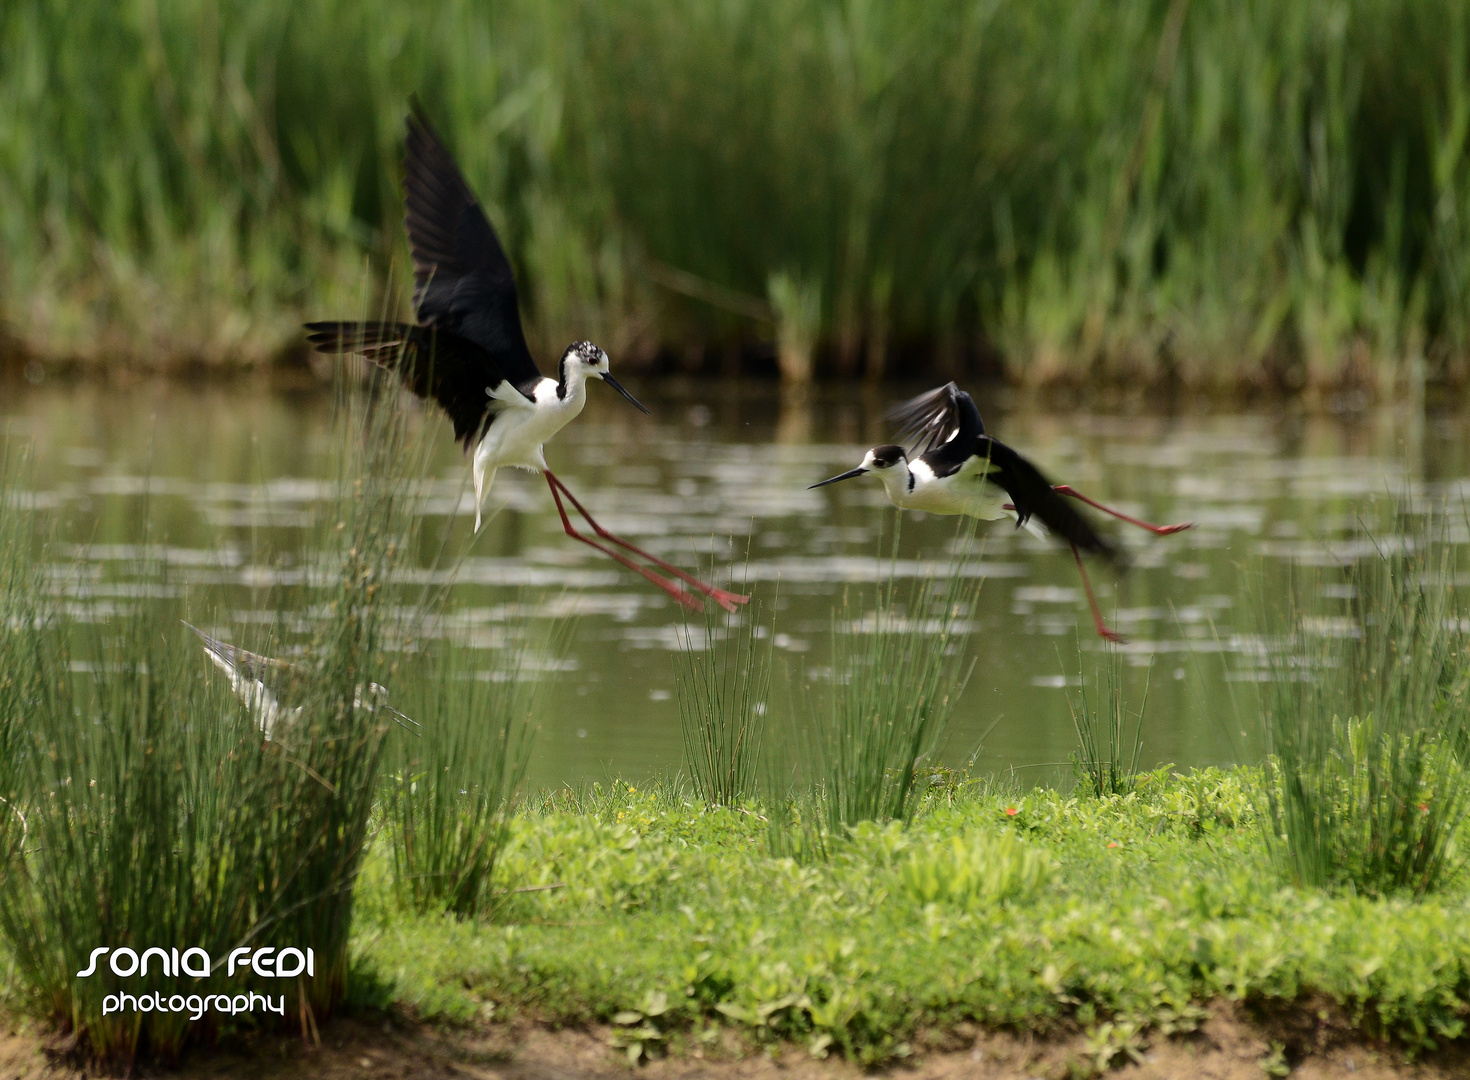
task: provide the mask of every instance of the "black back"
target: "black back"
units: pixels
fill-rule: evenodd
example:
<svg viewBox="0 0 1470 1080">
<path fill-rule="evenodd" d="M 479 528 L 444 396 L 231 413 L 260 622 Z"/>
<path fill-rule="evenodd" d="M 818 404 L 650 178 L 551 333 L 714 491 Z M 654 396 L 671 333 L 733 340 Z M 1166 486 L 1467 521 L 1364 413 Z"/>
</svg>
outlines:
<svg viewBox="0 0 1470 1080">
<path fill-rule="evenodd" d="M 1013 449 L 989 436 L 981 435 L 974 445 L 973 456 L 987 459 L 989 464 L 987 480 L 1004 489 L 1016 509 L 1018 528 L 1034 515 L 1051 531 L 1082 552 L 1096 554 L 1116 563 L 1118 551 L 1099 534 L 1072 501 L 1056 492 L 1051 482 L 1028 460 Z"/>
<path fill-rule="evenodd" d="M 1016 511 L 1018 527 L 1035 515 L 1046 527 L 1079 550 L 1116 561 L 1119 553 L 1096 530 L 1072 502 L 1055 491 L 1051 482 L 1032 463 L 1010 447 L 985 434 L 982 418 L 970 395 L 951 382 L 891 409 L 886 416 L 900 426 L 900 437 L 916 436 L 913 451 L 939 478 L 955 474 L 974 457 L 988 461 L 987 480 L 1005 491 Z"/>
</svg>

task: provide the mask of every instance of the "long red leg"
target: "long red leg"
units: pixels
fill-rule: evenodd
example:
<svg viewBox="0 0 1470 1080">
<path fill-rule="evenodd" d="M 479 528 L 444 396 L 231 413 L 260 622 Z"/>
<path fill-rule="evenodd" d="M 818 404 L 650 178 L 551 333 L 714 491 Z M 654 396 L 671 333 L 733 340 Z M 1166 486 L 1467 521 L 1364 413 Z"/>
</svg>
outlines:
<svg viewBox="0 0 1470 1080">
<path fill-rule="evenodd" d="M 662 560 L 604 529 L 555 475 L 548 470 L 545 474 L 554 494 L 558 489 L 562 492 L 601 539 L 614 543 L 644 558 L 713 599 L 728 611 L 735 612 L 735 604 L 748 603 L 748 596 L 727 591 L 707 584 L 677 567 Z"/>
<path fill-rule="evenodd" d="M 1078 492 L 1069 485 L 1063 484 L 1052 486 L 1057 493 L 1077 499 L 1096 509 L 1121 520 L 1159 535 L 1169 535 L 1194 527 L 1194 522 L 1188 522 L 1169 525 L 1157 525 L 1145 522 L 1122 513 L 1096 501 Z"/>
<path fill-rule="evenodd" d="M 1095 623 L 1096 632 L 1106 640 L 1120 644 L 1126 643 L 1126 638 L 1109 628 L 1105 622 L 1096 599 L 1079 551 L 1074 544 L 1072 550 L 1084 587 L 1085 592 Z"/>
<path fill-rule="evenodd" d="M 578 532 L 572 525 L 562 503 L 560 494 L 551 476 L 547 473 L 548 482 L 564 527 L 565 534 L 590 546 L 628 568 L 640 574 L 691 610 L 703 611 L 703 604 L 699 599 L 680 589 L 677 585 L 648 568 L 635 563 L 617 552 Z"/>
</svg>

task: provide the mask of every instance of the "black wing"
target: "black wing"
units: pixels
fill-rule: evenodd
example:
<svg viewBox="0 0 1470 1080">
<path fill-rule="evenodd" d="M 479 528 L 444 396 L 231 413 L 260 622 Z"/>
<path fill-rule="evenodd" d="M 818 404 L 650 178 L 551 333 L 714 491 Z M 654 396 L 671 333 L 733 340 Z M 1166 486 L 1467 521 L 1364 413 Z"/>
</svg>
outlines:
<svg viewBox="0 0 1470 1080">
<path fill-rule="evenodd" d="M 380 366 L 398 374 L 403 384 L 419 397 L 435 401 L 445 410 L 454 426 L 455 436 L 468 450 L 489 425 L 499 403 L 489 397 L 488 391 L 504 381 L 503 373 L 479 345 L 445 330 L 393 322 L 344 323 L 340 322 L 318 322 L 306 324 L 309 342 L 319 351 L 327 353 L 350 352 L 362 354 Z"/>
<path fill-rule="evenodd" d="M 984 435 L 984 427 L 978 410 L 969 395 L 961 390 L 952 381 L 937 389 L 920 395 L 889 410 L 885 418 L 898 426 L 898 440 L 903 443 L 912 436 L 914 442 L 909 451 L 911 458 L 926 454 L 942 446 L 963 430 L 967 433 L 959 442 L 964 447 L 972 446 L 969 433 L 976 437 Z"/>
<path fill-rule="evenodd" d="M 405 168 L 405 220 L 414 266 L 415 287 L 414 306 L 420 324 L 445 330 L 479 346 L 505 378 L 529 397 L 529 387 L 542 377 L 527 347 L 521 323 L 513 271 L 494 231 L 454 161 L 416 104 L 408 117 Z"/>
<path fill-rule="evenodd" d="M 987 478 L 1005 490 L 1017 510 L 1019 524 L 1034 515 L 1050 530 L 1083 552 L 1096 554 L 1116 563 L 1119 557 L 1117 550 L 1101 536 L 1069 500 L 1055 491 L 1050 481 L 1030 462 L 1010 447 L 988 436 L 981 435 L 975 444 L 974 455 L 977 460 L 990 462 Z"/>
</svg>

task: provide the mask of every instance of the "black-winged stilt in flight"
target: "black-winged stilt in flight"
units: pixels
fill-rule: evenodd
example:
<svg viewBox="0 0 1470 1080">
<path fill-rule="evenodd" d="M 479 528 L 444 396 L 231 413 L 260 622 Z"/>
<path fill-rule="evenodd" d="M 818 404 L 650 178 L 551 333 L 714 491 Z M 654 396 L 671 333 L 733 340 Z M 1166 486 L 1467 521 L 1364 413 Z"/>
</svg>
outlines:
<svg viewBox="0 0 1470 1080">
<path fill-rule="evenodd" d="M 408 116 L 405 169 L 406 226 L 414 264 L 416 325 L 396 322 L 317 322 L 307 324 L 311 344 L 321 352 L 357 352 L 397 374 L 418 397 L 435 400 L 451 418 L 457 439 L 471 452 L 476 504 L 475 532 L 480 529 L 482 502 L 498 468 L 515 466 L 544 474 L 567 534 L 637 572 L 687 606 L 699 611 L 704 604 L 667 578 L 607 546 L 613 544 L 644 559 L 732 611 L 749 597 L 713 587 L 602 528 L 546 464 L 542 445 L 584 409 L 587 380 L 599 376 L 642 412 L 649 412 L 610 374 L 607 353 L 589 341 L 574 342 L 562 354 L 556 379 L 543 377 L 530 353 L 521 324 L 513 271 L 492 227 L 458 167 L 417 106 Z M 563 494 L 595 533 L 596 540 L 575 530 L 563 505 Z"/>
<path fill-rule="evenodd" d="M 311 675 L 299 665 L 247 651 L 215 638 L 185 621 L 185 626 L 201 639 L 206 655 L 227 677 L 236 696 L 252 715 L 267 741 L 271 741 L 276 731 L 289 729 L 303 712 L 304 706 L 285 703 L 280 699 L 283 692 L 289 696 L 292 684 L 300 684 Z M 373 714 L 381 710 L 416 736 L 420 725 L 387 703 L 388 691 L 374 681 L 355 687 L 354 707 Z"/>
<path fill-rule="evenodd" d="M 886 417 L 900 425 L 899 438 L 914 437 L 912 448 L 889 444 L 868 450 L 860 466 L 811 486 L 818 487 L 870 473 L 880 477 L 890 501 L 897 507 L 944 515 L 965 515 L 988 521 L 1008 516 L 1037 535 L 1046 535 L 1036 527 L 1036 520 L 1071 545 L 1098 635 L 1115 642 L 1124 640 L 1105 623 L 1082 560 L 1082 553 L 1095 554 L 1116 563 L 1119 554 L 1063 496 L 1073 498 L 1128 523 L 1164 536 L 1192 527 L 1192 523 L 1154 525 L 1129 516 L 1088 498 L 1068 485 L 1053 485 L 1034 465 L 1011 448 L 985 434 L 982 419 L 971 397 L 952 382 L 891 409 Z"/>
</svg>

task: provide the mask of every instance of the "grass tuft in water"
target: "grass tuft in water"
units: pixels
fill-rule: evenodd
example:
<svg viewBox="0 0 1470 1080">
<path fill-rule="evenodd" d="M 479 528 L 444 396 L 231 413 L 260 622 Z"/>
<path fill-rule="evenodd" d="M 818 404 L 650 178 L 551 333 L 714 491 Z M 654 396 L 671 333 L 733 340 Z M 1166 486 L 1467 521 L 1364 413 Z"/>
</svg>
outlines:
<svg viewBox="0 0 1470 1080">
<path fill-rule="evenodd" d="M 486 915 L 495 904 L 494 877 L 510 835 L 509 818 L 529 763 L 536 695 L 530 649 L 511 646 L 494 653 L 489 671 L 480 653 L 443 643 L 417 667 L 406 709 L 422 726 L 422 739 L 397 739 L 383 798 L 393 858 L 394 878 L 400 899 L 419 912 L 442 911 L 464 918 Z"/>
<path fill-rule="evenodd" d="M 1078 748 L 1071 757 L 1078 789 L 1094 797 L 1129 794 L 1137 787 L 1142 745 L 1141 731 L 1151 683 L 1151 668 L 1136 715 L 1130 716 L 1123 699 L 1124 687 L 1122 655 L 1115 646 L 1106 646 L 1101 678 L 1095 670 L 1093 683 L 1099 686 L 1099 694 L 1090 701 L 1082 674 L 1081 651 L 1079 646 L 1079 688 L 1075 694 L 1068 693 L 1068 706 L 1078 739 Z"/>
<path fill-rule="evenodd" d="M 7 820 L 6 888 L 0 891 L 0 926 L 18 978 L 36 1011 L 73 1035 L 97 1058 L 125 1064 L 144 1054 L 173 1060 L 190 1040 L 210 1039 L 219 1027 L 218 1013 L 195 1022 L 184 1012 L 102 1011 L 108 993 L 214 994 L 250 991 L 291 997 L 286 1020 L 308 1031 L 342 999 L 353 900 L 389 717 L 371 703 L 366 683 L 390 678 L 386 584 L 413 534 L 413 501 L 401 480 L 419 464 L 407 441 L 404 415 L 343 399 L 337 503 L 326 507 L 303 608 L 313 616 L 312 630 L 278 692 L 283 705 L 298 710 L 278 720 L 268 740 L 204 655 L 175 603 L 138 603 L 104 623 L 78 624 L 66 620 L 41 588 L 23 596 L 37 542 L 32 522 L 0 528 L 0 601 L 7 606 L 0 720 L 17 741 L 14 810 Z M 96 974 L 80 979 L 95 948 L 182 949 L 205 948 L 216 966 L 208 977 L 166 977 L 156 956 L 146 975 L 117 974 L 105 958 Z M 225 957 L 240 946 L 313 949 L 315 976 L 281 981 L 225 971 Z M 26 826 L 20 840 L 10 824 L 23 813 Z M 167 586 L 166 564 L 147 573 Z"/>
<path fill-rule="evenodd" d="M 1345 615 L 1322 598 L 1321 580 L 1294 576 L 1279 614 L 1283 648 L 1272 651 L 1263 723 L 1269 766 L 1264 798 L 1270 848 L 1283 874 L 1294 883 L 1375 895 L 1425 893 L 1443 886 L 1456 864 L 1452 838 L 1470 812 L 1470 785 L 1461 756 L 1470 744 L 1470 674 L 1454 588 L 1455 560 L 1442 523 L 1432 523 L 1400 506 L 1392 533 L 1375 539 L 1375 553 L 1348 572 L 1352 597 Z"/>
<path fill-rule="evenodd" d="M 918 804 L 920 768 L 936 751 L 974 663 L 964 659 L 963 645 L 982 579 L 964 576 L 957 561 L 942 574 L 899 586 L 892 574 L 877 590 L 875 611 L 860 613 L 850 592 L 833 615 L 834 679 L 828 699 L 814 710 L 813 748 L 827 829 L 837 833 L 863 820 L 909 820 Z M 961 524 L 961 533 L 973 537 L 974 524 Z"/>
<path fill-rule="evenodd" d="M 729 617 L 714 604 L 707 604 L 703 622 L 699 627 L 683 626 L 681 648 L 673 659 L 685 759 L 697 796 L 711 806 L 735 807 L 756 794 L 768 711 L 774 634 L 771 626 L 762 624 L 756 606 Z"/>
</svg>

